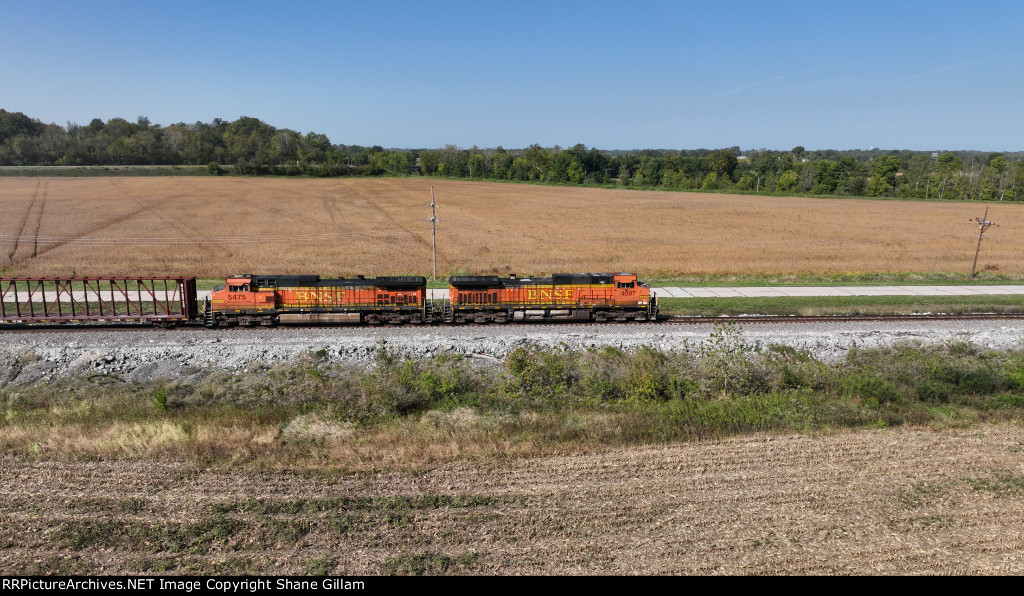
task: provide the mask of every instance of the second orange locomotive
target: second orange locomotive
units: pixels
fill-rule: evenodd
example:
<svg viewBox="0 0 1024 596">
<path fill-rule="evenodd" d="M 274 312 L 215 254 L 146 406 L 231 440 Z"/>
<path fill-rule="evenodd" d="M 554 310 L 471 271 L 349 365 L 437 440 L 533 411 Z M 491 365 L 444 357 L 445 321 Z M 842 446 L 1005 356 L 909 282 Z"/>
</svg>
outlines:
<svg viewBox="0 0 1024 596">
<path fill-rule="evenodd" d="M 448 306 L 445 310 L 445 322 L 504 322 L 508 321 L 556 319 L 605 321 L 656 320 L 658 310 L 656 297 L 652 296 L 648 284 L 638 281 L 635 274 L 627 273 L 554 274 L 550 277 L 527 278 L 487 276 L 455 276 L 450 279 Z"/>
</svg>

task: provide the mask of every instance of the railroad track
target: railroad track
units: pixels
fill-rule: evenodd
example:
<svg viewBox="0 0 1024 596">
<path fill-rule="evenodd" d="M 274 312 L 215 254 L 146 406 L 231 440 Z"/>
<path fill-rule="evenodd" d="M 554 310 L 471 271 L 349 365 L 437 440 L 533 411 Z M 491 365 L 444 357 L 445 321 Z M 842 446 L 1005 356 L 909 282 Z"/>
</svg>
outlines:
<svg viewBox="0 0 1024 596">
<path fill-rule="evenodd" d="M 837 322 L 880 321 L 904 321 L 945 320 L 949 321 L 974 320 L 1024 319 L 1024 313 L 965 313 L 963 314 L 911 314 L 907 315 L 895 314 L 837 315 L 817 315 L 813 316 L 791 315 L 750 315 L 707 317 L 703 316 L 680 316 L 664 318 L 661 322 L 671 324 L 707 324 L 728 322 L 737 323 L 805 323 Z"/>
<path fill-rule="evenodd" d="M 808 323 L 855 322 L 1007 320 L 1024 320 L 1024 313 L 967 313 L 963 314 L 933 314 L 817 315 L 813 316 L 791 315 L 688 316 L 661 317 L 657 323 L 663 325 L 734 324 L 785 324 Z M 205 331 L 240 329 L 272 329 L 267 327 L 218 327 L 210 328 L 195 324 L 184 324 L 168 327 L 153 323 L 104 323 L 56 324 L 35 323 L 29 324 L 5 323 L 0 325 L 0 332 L 94 331 L 130 331 L 187 329 Z M 532 321 L 528 323 L 507 324 L 491 323 L 466 323 L 448 326 L 453 328 L 464 327 L 501 327 L 514 328 L 552 326 L 573 327 L 594 326 L 599 327 L 653 324 L 647 321 L 617 322 Z M 300 329 L 353 328 L 374 329 L 400 327 L 405 328 L 435 328 L 437 325 L 290 325 L 278 327 L 284 329 Z"/>
</svg>

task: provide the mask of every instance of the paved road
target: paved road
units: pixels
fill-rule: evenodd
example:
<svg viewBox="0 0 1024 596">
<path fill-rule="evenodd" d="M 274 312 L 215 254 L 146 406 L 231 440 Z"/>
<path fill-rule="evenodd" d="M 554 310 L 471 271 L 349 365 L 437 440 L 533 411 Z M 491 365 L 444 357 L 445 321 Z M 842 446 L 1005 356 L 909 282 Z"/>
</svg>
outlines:
<svg viewBox="0 0 1024 596">
<path fill-rule="evenodd" d="M 850 286 L 766 287 L 675 287 L 653 288 L 658 297 L 688 298 L 693 297 L 788 297 L 811 296 L 887 296 L 894 295 L 929 296 L 996 295 L 1015 294 L 1024 295 L 1024 285 L 958 286 L 940 286 L 936 285 L 922 286 Z"/>
</svg>

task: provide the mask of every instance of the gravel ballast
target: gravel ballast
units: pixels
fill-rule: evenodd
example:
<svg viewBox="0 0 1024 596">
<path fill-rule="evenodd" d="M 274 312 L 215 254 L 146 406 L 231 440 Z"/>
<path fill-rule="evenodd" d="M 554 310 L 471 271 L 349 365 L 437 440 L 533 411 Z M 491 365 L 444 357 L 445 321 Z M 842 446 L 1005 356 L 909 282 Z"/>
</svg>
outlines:
<svg viewBox="0 0 1024 596">
<path fill-rule="evenodd" d="M 901 342 L 939 343 L 964 340 L 988 349 L 1021 349 L 1024 321 L 1008 320 L 1000 321 L 928 321 L 761 324 L 723 326 L 653 324 L 436 327 L 343 327 L 323 328 L 127 330 L 0 332 L 0 386 L 27 384 L 60 376 L 114 374 L 130 382 L 146 382 L 158 379 L 188 381 L 216 370 L 241 371 L 253 365 L 270 366 L 313 353 L 330 362 L 371 366 L 378 350 L 385 346 L 417 359 L 442 354 L 461 354 L 491 362 L 503 359 L 512 349 L 529 344 L 575 350 L 611 346 L 630 351 L 645 345 L 661 351 L 695 350 L 715 334 L 727 333 L 747 345 L 781 344 L 804 351 L 826 362 L 840 361 L 851 348 L 881 347 Z"/>
</svg>

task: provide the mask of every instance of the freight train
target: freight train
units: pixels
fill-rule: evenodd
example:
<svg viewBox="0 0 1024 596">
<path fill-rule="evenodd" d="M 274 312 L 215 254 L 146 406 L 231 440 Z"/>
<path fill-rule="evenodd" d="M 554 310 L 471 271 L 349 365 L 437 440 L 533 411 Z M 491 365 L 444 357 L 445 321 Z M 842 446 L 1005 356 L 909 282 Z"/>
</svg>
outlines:
<svg viewBox="0 0 1024 596">
<path fill-rule="evenodd" d="M 582 321 L 657 321 L 659 304 L 647 285 L 631 273 L 557 274 L 547 277 L 452 276 L 446 296 L 431 300 L 424 277 L 410 276 L 339 279 L 325 279 L 315 275 L 236 275 L 227 278 L 224 286 L 215 288 L 200 307 L 194 278 L 74 278 L 0 279 L 0 323 L 138 322 L 165 325 L 200 324 L 211 327 L 333 324 L 421 324 L 502 323 L 553 320 Z"/>
</svg>

